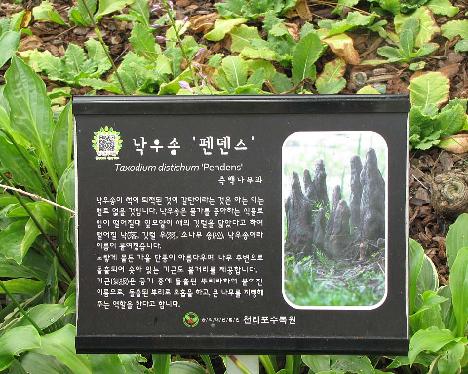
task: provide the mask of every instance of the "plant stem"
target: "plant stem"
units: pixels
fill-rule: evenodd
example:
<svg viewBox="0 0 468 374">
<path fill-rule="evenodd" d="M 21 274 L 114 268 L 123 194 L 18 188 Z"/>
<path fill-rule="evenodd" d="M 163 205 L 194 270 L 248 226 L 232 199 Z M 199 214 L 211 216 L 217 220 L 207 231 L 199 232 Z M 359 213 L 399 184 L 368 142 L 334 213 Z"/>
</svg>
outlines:
<svg viewBox="0 0 468 374">
<path fill-rule="evenodd" d="M 259 359 L 267 374 L 275 374 L 276 372 L 269 356 L 267 355 L 259 355 Z"/>
<path fill-rule="evenodd" d="M 26 204 L 22 200 L 16 189 L 9 180 L 3 173 L 0 173 L 0 178 L 10 185 L 11 188 L 12 186 L 15 190 L 12 191 L 19 203 L 25 210 L 33 222 L 40 232 L 44 237 L 54 252 L 58 259 L 60 264 L 66 271 L 68 275 L 72 280 L 73 276 L 73 272 L 62 258 L 60 254 L 55 245 L 45 231 L 35 216 Z"/>
<path fill-rule="evenodd" d="M 206 366 L 207 370 L 208 370 L 209 374 L 215 374 L 214 368 L 212 364 L 211 359 L 209 355 L 201 355 L 201 357 Z"/>
<path fill-rule="evenodd" d="M 38 332 L 40 335 L 44 335 L 44 333 L 42 330 L 29 315 L 17 301 L 4 284 L 0 279 L 0 288 L 2 288 L 7 296 L 11 299 L 12 303 L 18 308 L 20 312 L 31 324 Z"/>
<path fill-rule="evenodd" d="M 251 374 L 250 370 L 234 355 L 228 355 L 228 357 L 239 369 L 242 373 L 247 374 Z"/>
<path fill-rule="evenodd" d="M 125 95 L 129 95 L 129 93 L 126 89 L 122 79 L 121 78 L 114 61 L 111 56 L 103 39 L 102 34 L 94 18 L 94 17 L 87 4 L 86 1 L 82 1 L 83 4 L 89 17 L 90 17 L 92 24 L 98 38 L 98 40 L 102 46 L 107 58 L 111 64 L 112 65 L 112 69 L 121 87 L 122 91 Z"/>
<path fill-rule="evenodd" d="M 179 33 L 180 29 L 177 29 L 176 19 L 173 16 L 171 7 L 169 5 L 167 0 L 162 0 L 162 2 L 170 20 L 171 26 L 174 30 L 177 44 L 181 52 L 183 57 L 187 63 L 191 72 L 194 84 L 197 89 L 199 88 L 198 82 L 198 78 L 195 72 L 192 62 L 184 48 Z"/>
<path fill-rule="evenodd" d="M 28 192 L 15 187 L 13 187 L 6 185 L 0 183 L 0 187 L 5 189 L 8 190 L 14 191 L 19 193 L 19 194 L 27 196 L 35 200 L 38 200 L 46 203 L 58 208 L 60 208 L 74 215 L 75 211 L 54 202 L 50 200 L 44 198 L 38 195 L 34 194 Z"/>
</svg>

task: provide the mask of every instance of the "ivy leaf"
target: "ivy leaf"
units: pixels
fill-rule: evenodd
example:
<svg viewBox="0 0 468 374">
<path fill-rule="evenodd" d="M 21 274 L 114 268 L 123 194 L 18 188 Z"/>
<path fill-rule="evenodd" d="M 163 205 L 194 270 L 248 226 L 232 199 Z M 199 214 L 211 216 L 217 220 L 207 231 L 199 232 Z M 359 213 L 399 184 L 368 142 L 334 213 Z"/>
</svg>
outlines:
<svg viewBox="0 0 468 374">
<path fill-rule="evenodd" d="M 4 334 L 0 338 L 0 371 L 6 370 L 11 364 L 16 356 L 23 352 L 40 347 L 40 335 L 34 327 L 30 326 L 21 326 L 6 330 Z"/>
<path fill-rule="evenodd" d="M 135 0 L 99 0 L 99 5 L 98 10 L 94 17 L 97 20 L 108 14 L 124 9 L 127 5 L 133 4 Z"/>
<path fill-rule="evenodd" d="M 2 68 L 5 63 L 15 54 L 18 48 L 20 39 L 20 33 L 15 31 L 7 31 L 2 34 L 0 32 L 0 68 Z"/>
<path fill-rule="evenodd" d="M 412 105 L 420 108 L 424 114 L 433 115 L 437 113 L 437 108 L 448 99 L 449 91 L 449 79 L 440 72 L 429 72 L 412 79 L 409 86 L 410 94 L 410 101 Z"/>
<path fill-rule="evenodd" d="M 453 17 L 454 16 L 459 12 L 459 8 L 455 6 L 453 6 L 450 0 L 430 0 L 428 4 L 427 2 L 427 7 L 435 14 L 440 15 L 444 15 L 449 17 Z"/>
<path fill-rule="evenodd" d="M 244 18 L 236 18 L 232 19 L 216 19 L 214 29 L 209 32 L 205 35 L 205 39 L 212 41 L 219 41 L 224 39 L 225 35 L 231 31 L 235 26 L 245 23 L 247 20 Z"/>
<path fill-rule="evenodd" d="M 340 58 L 338 58 L 325 64 L 324 70 L 317 79 L 316 84 L 317 91 L 321 94 L 335 94 L 341 91 L 346 85 L 346 81 L 343 77 L 346 68 L 346 64 L 344 60 Z"/>
<path fill-rule="evenodd" d="M 46 0 L 47 1 L 42 1 L 42 3 L 32 9 L 32 14 L 35 20 L 39 21 L 52 22 L 62 25 L 66 24 L 58 12 L 57 12 L 53 6 L 53 4 Z"/>
<path fill-rule="evenodd" d="M 298 84 L 307 78 L 315 81 L 316 71 L 315 63 L 321 55 L 323 48 L 319 36 L 315 33 L 309 33 L 297 43 L 293 53 L 292 68 L 292 75 L 294 84 Z"/>
</svg>

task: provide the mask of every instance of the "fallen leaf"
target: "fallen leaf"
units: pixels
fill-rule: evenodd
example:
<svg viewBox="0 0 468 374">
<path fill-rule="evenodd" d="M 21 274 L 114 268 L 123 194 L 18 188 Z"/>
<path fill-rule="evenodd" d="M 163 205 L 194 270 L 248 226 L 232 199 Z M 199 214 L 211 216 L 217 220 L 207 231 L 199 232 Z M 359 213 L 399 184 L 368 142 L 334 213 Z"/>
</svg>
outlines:
<svg viewBox="0 0 468 374">
<path fill-rule="evenodd" d="M 468 134 L 461 134 L 453 135 L 442 140 L 437 146 L 441 148 L 453 153 L 460 154 L 468 152 Z"/>
<path fill-rule="evenodd" d="M 297 42 L 300 38 L 299 28 L 297 24 L 293 23 L 285 23 L 285 25 L 287 28 L 289 33 L 293 38 Z"/>
<path fill-rule="evenodd" d="M 452 78 L 458 73 L 460 65 L 459 63 L 452 63 L 454 64 L 449 64 L 441 68 L 439 71 L 443 74 L 448 78 Z"/>
<path fill-rule="evenodd" d="M 190 18 L 190 29 L 196 33 L 206 33 L 213 28 L 215 22 L 218 17 L 217 13 L 209 13 L 211 14 L 202 15 L 198 15 Z"/>
<path fill-rule="evenodd" d="M 333 52 L 338 56 L 343 58 L 347 63 L 352 65 L 356 65 L 360 64 L 360 59 L 359 54 L 354 47 L 353 39 L 347 35 L 343 33 L 344 34 L 339 34 L 322 40 L 329 45 Z"/>
<path fill-rule="evenodd" d="M 31 21 L 32 17 L 32 13 L 30 10 L 26 10 L 21 21 L 21 28 L 27 28 L 29 25 Z"/>
<path fill-rule="evenodd" d="M 42 46 L 43 42 L 40 38 L 34 35 L 33 35 L 23 38 L 20 42 L 20 44 L 18 50 L 21 52 L 29 50 L 33 50 L 38 48 Z"/>
<path fill-rule="evenodd" d="M 306 20 L 312 20 L 312 15 L 310 11 L 309 7 L 307 3 L 307 0 L 299 0 L 296 4 L 295 10 L 297 14 L 301 19 Z"/>
</svg>

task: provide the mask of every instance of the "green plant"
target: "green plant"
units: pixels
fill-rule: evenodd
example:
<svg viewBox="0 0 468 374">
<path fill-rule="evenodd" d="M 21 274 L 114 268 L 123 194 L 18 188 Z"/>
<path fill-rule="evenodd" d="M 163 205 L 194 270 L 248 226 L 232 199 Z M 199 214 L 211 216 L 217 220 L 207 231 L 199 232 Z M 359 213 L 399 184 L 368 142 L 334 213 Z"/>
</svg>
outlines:
<svg viewBox="0 0 468 374">
<path fill-rule="evenodd" d="M 439 45 L 435 43 L 427 43 L 418 48 L 415 48 L 415 43 L 420 31 L 420 21 L 416 18 L 408 18 L 402 25 L 399 36 L 399 42 L 397 47 L 391 47 L 389 46 L 381 47 L 377 50 L 378 54 L 384 57 L 387 57 L 387 62 L 409 62 L 415 59 L 423 57 L 431 54 L 439 48 Z"/>
<path fill-rule="evenodd" d="M 216 7 L 220 15 L 225 18 L 230 18 L 243 17 L 251 19 L 256 19 L 264 15 L 268 12 L 272 12 L 276 15 L 280 15 L 293 8 L 296 4 L 297 0 L 261 0 L 257 1 L 249 0 L 228 0 L 221 3 L 217 3 Z"/>
<path fill-rule="evenodd" d="M 427 149 L 440 143 L 442 139 L 458 132 L 463 129 L 468 129 L 468 125 L 466 113 L 467 107 L 467 99 L 453 99 L 439 111 L 440 106 L 448 100 L 449 90 L 449 80 L 442 73 L 436 72 L 430 72 L 412 79 L 409 86 L 410 92 L 410 100 L 412 105 L 409 116 L 410 130 L 410 144 L 417 149 Z"/>
</svg>

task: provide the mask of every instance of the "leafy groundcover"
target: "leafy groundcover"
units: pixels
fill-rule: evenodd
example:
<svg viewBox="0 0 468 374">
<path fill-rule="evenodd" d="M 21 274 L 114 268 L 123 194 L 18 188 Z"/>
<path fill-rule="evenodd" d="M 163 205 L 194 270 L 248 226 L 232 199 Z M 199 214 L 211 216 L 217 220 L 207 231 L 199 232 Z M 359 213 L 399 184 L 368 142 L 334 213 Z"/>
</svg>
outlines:
<svg viewBox="0 0 468 374">
<path fill-rule="evenodd" d="M 299 356 L 260 356 L 263 372 L 268 374 L 331 373 L 429 373 L 454 374 L 468 372 L 467 326 L 468 314 L 468 152 L 467 95 L 468 8 L 465 0 L 226 0 L 222 2 L 199 0 L 90 0 L 58 1 L 1 1 L 0 10 L 0 373 L 198 373 L 223 373 L 228 359 L 246 373 L 244 366 L 231 356 L 111 355 L 76 355 L 74 346 L 75 326 L 74 172 L 72 161 L 72 94 L 185 95 L 208 94 L 383 94 L 408 93 L 411 101 L 410 122 L 410 244 L 410 351 L 408 357 L 385 357 L 309 355 Z"/>
</svg>

